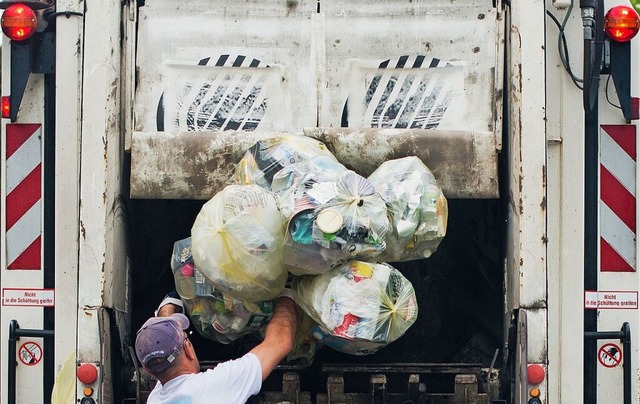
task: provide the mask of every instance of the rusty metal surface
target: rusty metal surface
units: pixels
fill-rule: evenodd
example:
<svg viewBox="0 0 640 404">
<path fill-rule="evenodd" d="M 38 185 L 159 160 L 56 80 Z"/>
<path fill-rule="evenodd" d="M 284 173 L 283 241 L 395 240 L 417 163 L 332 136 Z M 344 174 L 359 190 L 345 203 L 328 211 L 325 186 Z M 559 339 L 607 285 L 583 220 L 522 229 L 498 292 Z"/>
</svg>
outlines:
<svg viewBox="0 0 640 404">
<path fill-rule="evenodd" d="M 323 141 L 339 160 L 349 168 L 366 177 L 386 160 L 414 155 L 420 158 L 431 170 L 448 198 L 498 198 L 497 155 L 495 145 L 495 138 L 493 132 L 480 132 L 441 130 L 367 129 L 337 128 L 328 129 L 316 128 L 305 130 L 305 134 Z"/>
<path fill-rule="evenodd" d="M 131 153 L 131 197 L 143 199 L 209 199 L 230 183 L 235 164 L 240 160 L 248 148 L 258 140 L 279 134 L 275 132 L 239 132 L 230 131 L 224 132 L 185 132 L 176 134 L 165 132 L 134 132 Z"/>
<path fill-rule="evenodd" d="M 448 198 L 498 198 L 497 159 L 494 134 L 490 132 L 478 132 L 431 130 L 370 129 L 338 128 L 334 129 L 313 128 L 304 130 L 305 135 L 322 140 L 344 165 L 366 177 L 384 161 L 412 155 L 419 157 L 432 171 Z M 235 166 L 249 147 L 258 140 L 284 132 L 246 132 L 226 131 L 222 132 L 188 132 L 178 133 L 156 132 L 135 132 L 133 136 L 131 178 L 131 197 L 145 199 L 209 199 L 231 182 L 231 177 Z"/>
</svg>

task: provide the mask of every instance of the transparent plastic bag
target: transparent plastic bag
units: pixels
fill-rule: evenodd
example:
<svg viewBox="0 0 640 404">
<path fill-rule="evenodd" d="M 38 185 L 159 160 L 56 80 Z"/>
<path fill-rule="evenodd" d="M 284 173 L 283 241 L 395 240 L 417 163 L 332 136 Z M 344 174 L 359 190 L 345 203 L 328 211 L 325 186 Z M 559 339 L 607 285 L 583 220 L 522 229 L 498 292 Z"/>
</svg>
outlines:
<svg viewBox="0 0 640 404">
<path fill-rule="evenodd" d="M 306 199 L 305 192 L 314 184 L 337 182 L 341 176 L 349 170 L 332 156 L 319 155 L 304 161 L 287 166 L 274 175 L 273 180 L 271 185 L 271 189 L 277 197 L 283 215 L 287 221 L 296 213 L 305 208 L 298 206 L 302 203 L 306 203 Z M 312 204 L 305 207 L 314 207 Z"/>
<path fill-rule="evenodd" d="M 191 247 L 191 237 L 175 242 L 172 256 L 171 265 L 178 292 L 193 326 L 200 334 L 206 338 L 226 344 L 232 342 L 245 335 L 261 330 L 271 319 L 274 308 L 274 301 L 272 300 L 257 303 L 248 303 L 232 297 L 219 291 L 202 276 L 200 272 L 194 264 Z"/>
<path fill-rule="evenodd" d="M 204 205 L 195 220 L 191 232 L 193 257 L 196 265 L 207 279 L 218 289 L 238 299 L 249 302 L 258 302 L 274 299 L 284 290 L 287 274 L 281 262 L 283 233 L 284 229 L 277 201 L 272 193 L 256 185 L 229 185 Z"/>
<path fill-rule="evenodd" d="M 384 200 L 389 211 L 393 230 L 387 234 L 386 240 L 387 244 L 386 248 L 376 260 L 388 262 L 400 262 L 427 258 L 433 254 L 446 234 L 448 215 L 447 201 L 434 176 L 425 164 L 418 158 L 414 156 L 393 160 L 386 161 L 367 178 Z"/>
<path fill-rule="evenodd" d="M 203 337 L 225 344 L 231 343 L 241 337 L 257 331 L 261 332 L 271 319 L 274 308 L 274 300 L 265 301 L 257 303 L 248 303 L 231 297 L 214 289 L 214 294 L 207 296 L 198 296 L 194 299 L 183 301 L 193 326 Z"/>
<path fill-rule="evenodd" d="M 351 260 L 319 276 L 305 276 L 294 278 L 292 288 L 296 302 L 318 325 L 313 330 L 314 337 L 327 346 L 344 353 L 356 355 L 369 355 L 401 337 L 417 318 L 418 308 L 414 289 L 410 282 L 396 269 L 385 263 L 373 263 Z"/>
<path fill-rule="evenodd" d="M 350 170 L 343 171 L 337 167 L 333 170 L 326 170 L 319 173 L 313 172 L 305 176 L 299 176 L 299 181 L 279 196 L 282 206 L 288 206 L 284 212 L 294 211 L 287 224 L 283 246 L 283 265 L 293 275 L 320 274 L 346 261 L 357 259 L 365 260 L 379 255 L 385 248 L 385 236 L 390 226 L 385 203 L 372 186 L 365 178 Z"/>
<path fill-rule="evenodd" d="M 321 155 L 336 160 L 333 155 L 321 141 L 302 135 L 283 135 L 261 140 L 255 143 L 245 154 L 236 167 L 233 181 L 238 184 L 255 184 L 269 190 L 275 174 L 283 168 L 295 163 L 307 160 L 314 156 Z"/>
</svg>

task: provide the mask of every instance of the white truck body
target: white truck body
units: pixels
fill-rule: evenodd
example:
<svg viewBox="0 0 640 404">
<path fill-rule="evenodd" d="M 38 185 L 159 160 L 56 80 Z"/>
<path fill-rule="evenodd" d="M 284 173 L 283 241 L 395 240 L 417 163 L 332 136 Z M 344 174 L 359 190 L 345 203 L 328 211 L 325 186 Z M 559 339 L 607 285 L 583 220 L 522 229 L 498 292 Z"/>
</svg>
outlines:
<svg viewBox="0 0 640 404">
<path fill-rule="evenodd" d="M 558 55 L 558 28 L 546 12 L 562 21 L 569 10 L 565 31 L 573 73 L 582 72 L 583 30 L 579 4 L 566 0 L 527 1 L 455 0 L 350 3 L 336 0 L 266 2 L 148 0 L 144 3 L 58 0 L 55 5 L 55 75 L 31 73 L 15 120 L 2 119 L 2 255 L 0 328 L 1 402 L 47 403 L 54 382 L 57 397 L 90 398 L 98 403 L 135 402 L 145 397 L 145 386 L 131 350 L 136 331 L 170 286 L 161 267 L 168 264 L 173 241 L 190 235 L 167 227 L 179 224 L 186 230 L 199 206 L 227 184 L 234 165 L 255 141 L 279 133 L 300 133 L 323 140 L 341 162 L 366 177 L 384 160 L 416 154 L 431 168 L 452 205 L 449 217 L 453 240 L 471 240 L 474 244 L 448 244 L 442 255 L 479 259 L 472 273 L 485 281 L 477 295 L 460 286 L 429 292 L 456 306 L 440 314 L 442 346 L 452 335 L 454 316 L 467 311 L 486 330 L 469 332 L 467 343 L 444 359 L 437 355 L 439 332 L 422 323 L 403 341 L 417 351 L 415 367 L 382 351 L 360 368 L 409 368 L 430 388 L 420 369 L 479 369 L 486 378 L 479 401 L 464 401 L 452 391 L 439 393 L 440 402 L 529 403 L 532 388 L 539 389 L 541 403 L 624 402 L 624 369 L 631 373 L 630 402 L 640 403 L 640 326 L 636 231 L 638 171 L 635 159 L 637 128 L 606 100 L 617 102 L 616 92 L 603 73 L 599 90 L 600 171 L 617 183 L 599 186 L 599 261 L 615 252 L 622 258 L 597 269 L 598 290 L 585 290 L 585 124 L 582 93 L 567 74 Z M 618 331 L 628 322 L 632 341 L 624 347 L 619 337 L 598 340 L 591 358 L 584 353 L 585 310 L 597 310 L 597 331 Z M 12 44 L 3 37 L 2 95 L 12 95 Z M 631 96 L 640 95 L 639 39 L 631 41 Z M 97 381 L 87 384 L 77 380 L 75 369 L 82 364 L 96 365 Z M 586 393 L 584 366 L 597 367 L 597 398 Z M 541 364 L 546 376 L 541 383 L 527 383 L 527 366 Z M 9 324 L 19 324 L 19 330 L 49 330 L 56 336 L 13 336 Z M 470 353 L 477 342 L 494 359 L 478 365 Z M 317 402 L 332 403 L 328 386 L 299 396 L 315 395 Z M 443 268 L 445 283 L 470 274 L 452 275 L 459 260 Z M 438 268 L 408 268 L 427 277 L 438 275 Z M 19 201 L 13 192 L 21 186 L 31 187 Z M 599 309 L 585 307 L 600 293 Z M 498 329 L 498 341 L 481 337 Z M 605 9 L 626 2 L 606 0 Z M 15 362 L 15 381 L 6 369 Z M 614 201 L 632 201 L 634 210 Z M 454 214 L 470 220 L 467 229 Z M 270 402 L 266 384 L 262 403 Z M 389 389 L 388 402 L 398 399 Z M 327 360 L 328 375 L 336 371 Z M 631 363 L 621 360 L 630 352 Z"/>
</svg>

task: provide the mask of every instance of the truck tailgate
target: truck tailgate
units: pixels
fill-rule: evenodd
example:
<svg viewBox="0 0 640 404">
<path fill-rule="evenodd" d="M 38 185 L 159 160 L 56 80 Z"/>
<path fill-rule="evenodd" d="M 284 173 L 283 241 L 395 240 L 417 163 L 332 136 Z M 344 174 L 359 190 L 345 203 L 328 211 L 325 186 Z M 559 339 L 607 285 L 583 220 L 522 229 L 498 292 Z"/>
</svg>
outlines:
<svg viewBox="0 0 640 404">
<path fill-rule="evenodd" d="M 278 3 L 262 0 L 248 2 L 199 0 L 186 3 L 174 0 L 153 0 L 140 7 L 136 65 L 135 128 L 127 143 L 132 149 L 132 197 L 206 199 L 219 189 L 231 166 L 255 140 L 277 132 L 301 133 L 304 128 L 351 128 L 347 131 L 332 132 L 321 129 L 305 131 L 328 142 L 341 161 L 365 176 L 384 158 L 419 155 L 442 183 L 447 196 L 465 198 L 497 198 L 497 154 L 501 147 L 502 69 L 503 22 L 490 0 L 408 2 L 372 0 L 361 2 L 297 0 Z M 360 154 L 354 157 L 352 141 Z M 399 139 L 392 141 L 387 138 L 398 135 Z"/>
</svg>

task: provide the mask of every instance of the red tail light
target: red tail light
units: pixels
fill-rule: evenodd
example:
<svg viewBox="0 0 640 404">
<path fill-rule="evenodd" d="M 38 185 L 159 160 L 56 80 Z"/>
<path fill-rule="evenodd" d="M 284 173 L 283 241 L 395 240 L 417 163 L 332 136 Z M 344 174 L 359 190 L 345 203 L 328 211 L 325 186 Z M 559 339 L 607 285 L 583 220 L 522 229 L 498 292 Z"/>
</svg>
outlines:
<svg viewBox="0 0 640 404">
<path fill-rule="evenodd" d="M 20 3 L 14 3 L 6 8 L 0 21 L 0 24 L 5 35 L 12 40 L 19 41 L 26 40 L 34 34 L 38 23 L 36 15 L 32 8 Z"/>
<path fill-rule="evenodd" d="M 84 384 L 91 384 L 95 382 L 97 378 L 98 373 L 97 369 L 95 365 L 90 363 L 84 363 L 78 367 L 77 372 L 77 377 L 80 382 Z"/>
<path fill-rule="evenodd" d="M 537 385 L 543 382 L 545 378 L 546 374 L 544 367 L 539 364 L 530 364 L 527 368 L 527 380 L 530 385 Z"/>
<path fill-rule="evenodd" d="M 8 96 L 2 96 L 1 98 L 1 102 L 2 118 L 10 118 L 10 97 Z"/>
<path fill-rule="evenodd" d="M 611 39 L 620 42 L 625 42 L 630 40 L 637 34 L 640 27 L 640 20 L 637 13 L 630 7 L 622 5 L 611 8 L 605 15 L 605 31 Z"/>
</svg>

